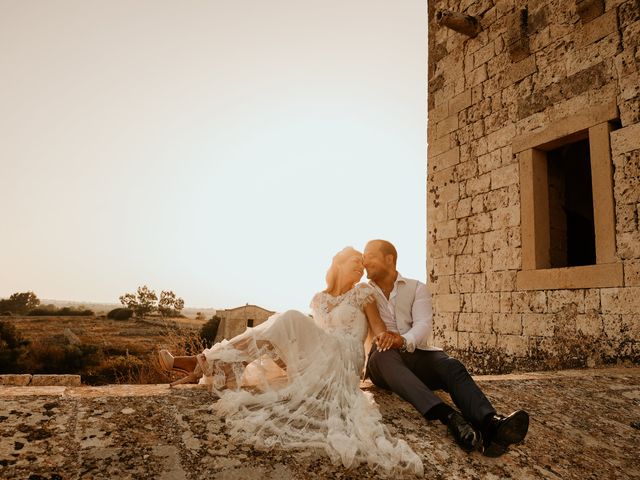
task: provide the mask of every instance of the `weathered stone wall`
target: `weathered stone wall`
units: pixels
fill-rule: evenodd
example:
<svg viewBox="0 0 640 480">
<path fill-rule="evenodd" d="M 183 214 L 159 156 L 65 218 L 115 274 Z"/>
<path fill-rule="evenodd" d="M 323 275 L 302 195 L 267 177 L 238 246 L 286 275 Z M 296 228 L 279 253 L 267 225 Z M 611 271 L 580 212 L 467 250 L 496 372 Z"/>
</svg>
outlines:
<svg viewBox="0 0 640 480">
<path fill-rule="evenodd" d="M 475 372 L 503 372 L 518 369 L 541 369 L 588 365 L 640 359 L 640 0 L 544 0 L 536 1 L 508 0 L 429 1 L 428 234 L 428 274 L 434 301 L 434 333 L 436 342 L 462 358 Z M 601 117 L 612 130 L 609 136 L 615 212 L 611 258 L 597 260 L 606 271 L 606 279 L 590 283 L 590 270 L 583 276 L 551 268 L 540 277 L 555 279 L 548 288 L 534 288 L 521 276 L 527 265 L 523 265 L 523 203 L 521 150 L 514 147 L 521 138 L 583 122 L 605 110 L 617 118 Z M 436 12 L 445 10 L 467 14 L 479 19 L 480 33 L 472 38 L 437 23 Z"/>
</svg>

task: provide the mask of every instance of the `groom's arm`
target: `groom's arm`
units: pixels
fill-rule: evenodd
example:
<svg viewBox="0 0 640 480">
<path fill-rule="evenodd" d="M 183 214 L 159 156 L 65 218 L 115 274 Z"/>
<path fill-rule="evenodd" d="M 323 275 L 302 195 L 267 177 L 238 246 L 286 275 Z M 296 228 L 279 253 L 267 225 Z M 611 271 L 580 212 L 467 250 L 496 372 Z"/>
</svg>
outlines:
<svg viewBox="0 0 640 480">
<path fill-rule="evenodd" d="M 429 338 L 432 333 L 432 304 L 430 292 L 425 284 L 418 282 L 412 310 L 412 316 L 413 324 L 411 329 L 402 335 L 406 341 L 406 348 L 408 352 L 413 352 L 418 344 Z"/>
</svg>

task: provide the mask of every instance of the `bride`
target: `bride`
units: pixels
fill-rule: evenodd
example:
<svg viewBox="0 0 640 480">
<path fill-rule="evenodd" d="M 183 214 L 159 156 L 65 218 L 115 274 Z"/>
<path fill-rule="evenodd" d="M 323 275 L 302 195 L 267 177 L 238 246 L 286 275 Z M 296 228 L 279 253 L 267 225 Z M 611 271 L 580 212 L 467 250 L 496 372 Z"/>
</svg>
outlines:
<svg viewBox="0 0 640 480">
<path fill-rule="evenodd" d="M 386 475 L 411 473 L 422 476 L 423 468 L 420 458 L 403 440 L 394 439 L 382 422 L 381 415 L 370 393 L 363 392 L 359 387 L 365 357 L 364 342 L 370 329 L 379 349 L 390 349 L 392 338 L 386 334 L 386 328 L 380 317 L 371 286 L 359 282 L 363 274 L 362 254 L 349 246 L 335 255 L 326 276 L 327 289 L 314 295 L 311 304 L 314 318 L 293 310 L 272 315 L 267 321 L 229 340 L 224 340 L 194 357 L 173 357 L 167 350 L 160 351 L 160 361 L 164 368 L 192 372 L 176 384 L 200 378 L 200 383 L 209 385 L 219 398 L 213 409 L 224 418 L 231 437 L 259 448 L 318 448 L 325 452 L 334 463 L 349 467 L 364 463 Z"/>
</svg>

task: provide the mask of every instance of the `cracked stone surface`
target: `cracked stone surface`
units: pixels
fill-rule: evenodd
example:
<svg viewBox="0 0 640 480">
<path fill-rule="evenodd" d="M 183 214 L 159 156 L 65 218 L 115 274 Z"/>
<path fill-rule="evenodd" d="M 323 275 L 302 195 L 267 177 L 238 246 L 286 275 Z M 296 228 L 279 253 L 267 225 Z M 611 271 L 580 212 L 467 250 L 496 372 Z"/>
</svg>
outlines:
<svg viewBox="0 0 640 480">
<path fill-rule="evenodd" d="M 223 419 L 213 414 L 211 406 L 215 400 L 203 387 L 187 386 L 171 389 L 164 385 L 111 385 L 102 387 L 22 387 L 0 386 L 0 479 L 225 479 L 269 479 L 378 478 L 376 473 L 364 465 L 350 470 L 334 465 L 321 453 L 311 450 L 285 451 L 260 451 L 248 446 L 229 442 Z M 499 411 L 506 413 L 518 408 L 526 409 L 531 415 L 530 433 L 522 444 L 514 446 L 499 459 L 461 452 L 439 422 L 427 423 L 412 407 L 394 395 L 365 383 L 362 387 L 373 391 L 386 424 L 394 434 L 406 440 L 423 459 L 426 477 L 436 479 L 501 478 L 598 479 L 640 478 L 640 367 L 633 367 L 475 377 Z"/>
</svg>

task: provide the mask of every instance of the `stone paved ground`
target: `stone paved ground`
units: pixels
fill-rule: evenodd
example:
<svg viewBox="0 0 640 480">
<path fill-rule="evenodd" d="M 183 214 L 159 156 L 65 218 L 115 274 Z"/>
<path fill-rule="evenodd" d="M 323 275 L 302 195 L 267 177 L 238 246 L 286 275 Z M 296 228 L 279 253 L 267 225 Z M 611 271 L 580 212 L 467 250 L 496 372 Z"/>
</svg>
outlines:
<svg viewBox="0 0 640 480">
<path fill-rule="evenodd" d="M 0 479 L 260 479 L 379 478 L 367 467 L 349 470 L 334 465 L 316 452 L 257 451 L 246 446 L 229 444 L 223 421 L 209 410 L 212 400 L 207 391 L 193 385 L 170 390 L 164 385 L 135 386 L 124 385 L 99 387 L 0 387 Z M 412 408 L 393 395 L 366 385 L 374 393 L 389 429 L 410 443 L 423 459 L 426 479 L 498 478 L 603 479 L 640 478 L 640 367 L 476 377 L 479 383 L 501 412 L 523 407 L 531 413 L 531 430 L 525 441 L 497 459 L 461 452 L 446 433 L 445 427 L 436 423 L 427 424 Z"/>
</svg>

